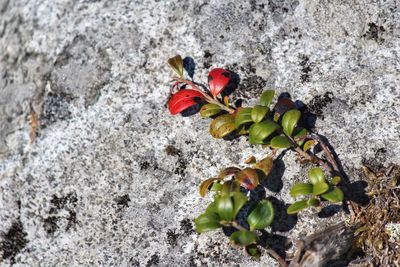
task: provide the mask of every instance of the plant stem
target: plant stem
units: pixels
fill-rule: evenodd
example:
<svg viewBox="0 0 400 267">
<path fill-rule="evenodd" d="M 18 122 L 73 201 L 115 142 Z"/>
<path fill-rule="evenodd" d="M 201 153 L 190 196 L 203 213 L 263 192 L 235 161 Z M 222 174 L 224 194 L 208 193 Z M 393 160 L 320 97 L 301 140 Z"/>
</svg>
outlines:
<svg viewBox="0 0 400 267">
<path fill-rule="evenodd" d="M 231 224 L 231 226 L 241 231 L 247 231 L 249 230 L 239 224 L 237 221 L 232 221 Z"/>
<path fill-rule="evenodd" d="M 278 261 L 281 267 L 287 267 L 288 265 L 284 259 L 277 254 L 274 250 L 270 249 L 266 249 L 267 253 L 268 253 L 277 261 Z"/>
<path fill-rule="evenodd" d="M 342 176 L 340 170 L 336 161 L 330 149 L 329 148 L 322 140 L 318 135 L 314 134 L 309 134 L 311 135 L 306 135 L 301 137 L 295 140 L 301 141 L 299 140 L 311 139 L 320 144 L 321 147 L 327 160 L 331 166 L 330 167 L 330 172 L 338 174 L 341 176 Z"/>
<path fill-rule="evenodd" d="M 340 173 L 338 166 L 336 162 L 332 153 L 327 145 L 320 139 L 318 135 L 312 134 L 311 137 L 320 144 L 328 161 L 332 166 L 334 170 L 338 173 Z"/>
<path fill-rule="evenodd" d="M 302 150 L 302 149 L 292 137 L 287 135 L 284 133 L 283 133 L 292 143 L 294 146 L 295 151 L 299 154 L 304 158 L 312 162 L 312 163 L 316 163 L 323 167 L 325 170 L 331 173 L 335 172 L 334 171 L 334 169 L 326 162 L 317 156 L 313 154 L 310 154 L 305 151 Z"/>
<path fill-rule="evenodd" d="M 230 113 L 231 114 L 233 114 L 236 110 L 228 106 L 226 106 L 220 102 L 218 101 L 216 97 L 212 97 L 207 94 L 202 90 L 193 82 L 189 80 L 178 78 L 177 81 L 183 83 L 190 85 L 192 89 L 201 93 L 205 98 L 208 103 L 215 104 L 219 106 L 222 109 Z"/>
<path fill-rule="evenodd" d="M 267 253 L 269 253 L 278 263 L 279 261 L 280 266 L 285 267 L 287 267 L 288 266 L 285 260 L 277 254 L 274 250 L 267 248 L 266 249 Z M 249 230 L 243 227 L 236 221 L 232 221 L 231 223 L 230 221 L 230 226 L 231 226 L 241 231 L 247 231 Z"/>
</svg>

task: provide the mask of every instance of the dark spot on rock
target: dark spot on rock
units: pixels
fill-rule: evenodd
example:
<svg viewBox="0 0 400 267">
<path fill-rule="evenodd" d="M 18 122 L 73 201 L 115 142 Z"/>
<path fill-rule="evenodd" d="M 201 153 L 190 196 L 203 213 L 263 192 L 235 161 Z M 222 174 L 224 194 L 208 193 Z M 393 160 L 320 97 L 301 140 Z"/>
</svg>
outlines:
<svg viewBox="0 0 400 267">
<path fill-rule="evenodd" d="M 127 114 L 124 118 L 123 120 L 124 124 L 130 123 L 132 121 L 132 117 L 131 114 Z"/>
<path fill-rule="evenodd" d="M 182 220 L 180 223 L 180 230 L 183 231 L 185 235 L 190 235 L 195 232 L 193 228 L 193 226 L 191 220 L 186 218 L 187 219 Z"/>
<path fill-rule="evenodd" d="M 131 258 L 130 261 L 130 266 L 133 267 L 140 267 L 140 262 L 138 260 Z"/>
<path fill-rule="evenodd" d="M 76 206 L 77 200 L 77 198 L 75 194 L 74 193 L 70 193 L 63 197 L 58 197 L 55 195 L 54 194 L 50 202 L 53 205 L 58 209 L 63 209 L 68 204 L 72 204 L 72 206 Z"/>
<path fill-rule="evenodd" d="M 256 0 L 250 0 L 251 10 L 252 11 L 263 11 L 264 7 L 265 9 L 265 4 L 258 4 Z"/>
<path fill-rule="evenodd" d="M 192 254 L 189 258 L 189 267 L 197 267 L 196 260 L 195 262 L 195 258 Z"/>
<path fill-rule="evenodd" d="M 43 107 L 42 112 L 40 118 L 40 124 L 41 128 L 45 128 L 50 125 L 60 120 L 67 120 L 71 118 L 71 113 L 69 109 L 70 101 L 71 103 L 72 98 L 71 96 L 63 93 L 48 93 L 44 98 Z"/>
<path fill-rule="evenodd" d="M 368 28 L 366 32 L 366 33 L 363 34 L 363 37 L 370 40 L 375 40 L 377 43 L 382 44 L 384 41 L 385 40 L 381 37 L 383 32 L 385 32 L 385 28 L 383 26 L 379 26 L 374 23 L 370 22 L 372 23 L 368 23 Z"/>
<path fill-rule="evenodd" d="M 145 162 L 140 163 L 140 170 L 146 170 L 150 167 L 150 163 L 147 161 L 143 161 Z"/>
<path fill-rule="evenodd" d="M 172 145 L 168 145 L 165 149 L 165 150 L 167 154 L 167 155 L 172 156 L 181 156 L 182 154 L 182 152 L 178 149 Z"/>
<path fill-rule="evenodd" d="M 55 233 L 58 228 L 57 221 L 58 223 L 58 218 L 54 216 L 47 217 L 49 218 L 44 219 L 43 227 L 46 232 L 46 233 L 50 235 Z"/>
<path fill-rule="evenodd" d="M 177 162 L 175 170 L 174 169 L 174 174 L 181 175 L 183 175 L 184 174 L 187 167 L 188 162 L 184 158 L 180 157 Z"/>
<path fill-rule="evenodd" d="M 212 58 L 213 54 L 208 50 L 205 50 L 204 53 L 204 57 L 205 59 L 209 59 Z"/>
<path fill-rule="evenodd" d="M 124 194 L 126 195 L 119 196 L 114 199 L 114 200 L 118 206 L 122 207 L 120 208 L 125 208 L 129 207 L 129 203 L 131 200 L 128 194 Z"/>
<path fill-rule="evenodd" d="M 251 76 L 243 79 L 235 92 L 239 98 L 248 99 L 250 99 L 260 95 L 265 87 L 266 83 L 266 80 L 259 76 L 255 75 Z"/>
<path fill-rule="evenodd" d="M 25 247 L 28 242 L 27 238 L 26 240 L 27 233 L 24 231 L 23 226 L 20 220 L 18 220 L 11 225 L 10 229 L 6 233 L 1 235 L 2 239 L 0 243 L 0 251 L 2 251 L 2 260 L 10 259 L 11 263 L 14 264 L 15 262 L 15 258 L 20 251 Z"/>
<path fill-rule="evenodd" d="M 75 211 L 69 210 L 69 215 L 67 219 L 67 223 L 66 230 L 67 231 L 73 226 L 77 224 L 78 224 L 77 215 Z"/>
<path fill-rule="evenodd" d="M 159 263 L 159 256 L 157 254 L 153 254 L 149 260 L 146 265 L 146 267 L 155 266 L 157 266 Z"/>
<path fill-rule="evenodd" d="M 221 265 L 225 266 L 226 265 L 231 265 L 233 260 L 229 258 L 227 254 L 228 254 L 224 248 L 225 246 L 219 242 L 209 242 L 204 250 L 201 251 L 198 246 L 195 246 L 194 251 L 195 249 L 196 260 L 201 264 L 196 264 L 196 266 L 207 266 L 209 262 L 217 262 Z"/>
<path fill-rule="evenodd" d="M 309 62 L 309 57 L 305 55 L 303 55 L 300 57 L 301 61 L 300 63 L 301 69 L 302 75 L 301 73 L 300 79 L 302 83 L 309 82 L 310 80 L 310 74 L 312 71 L 313 64 Z"/>
<path fill-rule="evenodd" d="M 277 17 L 287 13 L 292 14 L 293 14 L 294 11 L 299 4 L 299 1 L 291 1 L 273 0 L 269 0 L 268 3 L 268 7 L 273 16 Z"/>
<path fill-rule="evenodd" d="M 179 234 L 178 234 L 173 230 L 169 229 L 167 232 L 167 240 L 169 244 L 173 247 L 175 247 L 177 244 L 177 239 L 179 238 Z"/>
<path fill-rule="evenodd" d="M 43 227 L 45 231 L 49 234 L 54 234 L 60 226 L 58 224 L 60 220 L 66 220 L 67 225 L 65 230 L 67 231 L 76 224 L 78 224 L 77 215 L 74 209 L 76 207 L 78 199 L 75 193 L 69 193 L 65 196 L 59 197 L 57 195 L 53 195 L 51 201 L 50 199 L 51 206 L 49 210 L 49 216 L 44 220 Z M 61 212 L 60 214 L 59 210 L 65 210 L 69 212 L 67 217 Z"/>
<path fill-rule="evenodd" d="M 194 143 L 194 141 L 192 140 L 185 140 L 185 144 L 189 145 Z"/>
<path fill-rule="evenodd" d="M 314 114 L 323 119 L 323 110 L 328 104 L 332 103 L 333 97 L 333 93 L 329 91 L 327 92 L 326 92 L 322 95 L 318 95 L 313 98 L 307 105 L 307 110 Z"/>
</svg>

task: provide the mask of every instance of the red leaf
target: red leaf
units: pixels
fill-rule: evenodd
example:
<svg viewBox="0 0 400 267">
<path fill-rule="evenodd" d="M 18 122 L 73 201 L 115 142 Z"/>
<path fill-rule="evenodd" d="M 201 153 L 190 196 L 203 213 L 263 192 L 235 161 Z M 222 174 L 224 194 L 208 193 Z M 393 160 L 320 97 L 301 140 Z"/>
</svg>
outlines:
<svg viewBox="0 0 400 267">
<path fill-rule="evenodd" d="M 295 109 L 296 107 L 295 103 L 289 98 L 284 97 L 280 99 L 279 99 L 274 108 L 275 108 L 275 113 L 279 116 L 283 115 L 285 112 L 291 109 Z"/>
<path fill-rule="evenodd" d="M 195 98 L 199 98 L 203 99 L 204 98 L 203 94 L 197 91 L 188 89 L 183 89 L 172 95 L 170 99 L 169 98 L 168 106 L 170 113 L 174 115 L 177 114 L 190 107 L 197 104 Z"/>
<path fill-rule="evenodd" d="M 220 68 L 215 68 L 209 72 L 208 78 L 209 88 L 210 91 L 213 96 L 216 96 L 222 92 L 229 83 L 231 79 L 232 73 L 228 70 L 227 70 Z"/>
<path fill-rule="evenodd" d="M 259 178 L 256 170 L 251 168 L 245 168 L 245 169 L 235 175 L 235 179 L 239 182 L 241 186 L 247 189 L 252 190 L 256 188 L 258 186 L 259 182 Z"/>
</svg>

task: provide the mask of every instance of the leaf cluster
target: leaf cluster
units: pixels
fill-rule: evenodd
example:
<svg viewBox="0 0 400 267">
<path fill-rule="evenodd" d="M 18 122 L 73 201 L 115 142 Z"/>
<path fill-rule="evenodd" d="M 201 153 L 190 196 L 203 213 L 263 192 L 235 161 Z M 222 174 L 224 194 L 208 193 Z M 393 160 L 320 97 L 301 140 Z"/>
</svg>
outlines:
<svg viewBox="0 0 400 267">
<path fill-rule="evenodd" d="M 275 214 L 271 201 L 263 200 L 256 203 L 249 203 L 248 193 L 260 185 L 260 172 L 267 176 L 271 172 L 274 162 L 274 158 L 279 149 L 289 149 L 298 153 L 303 162 L 307 161 L 322 166 L 331 173 L 338 173 L 337 169 L 331 169 L 335 162 L 327 162 L 312 153 L 312 147 L 322 143 L 306 129 L 302 127 L 300 122 L 302 114 L 290 97 L 280 96 L 274 103 L 275 95 L 275 90 L 265 90 L 260 97 L 258 104 L 252 107 L 243 107 L 232 102 L 225 92 L 232 85 L 233 73 L 228 70 L 220 68 L 212 69 L 208 75 L 208 86 L 200 85 L 184 78 L 183 59 L 179 55 L 171 58 L 168 62 L 176 74 L 171 90 L 172 94 L 168 102 L 168 107 L 172 115 L 181 113 L 200 105 L 199 112 L 202 118 L 211 118 L 209 129 L 210 134 L 215 138 L 225 138 L 246 135 L 250 144 L 258 144 L 272 149 L 272 153 L 258 162 L 254 157 L 245 162 L 251 166 L 246 168 L 230 167 L 221 170 L 219 174 L 202 182 L 199 189 L 199 194 L 203 197 L 210 191 L 214 193 L 212 202 L 208 206 L 204 213 L 195 219 L 196 231 L 200 233 L 216 230 L 225 227 L 232 227 L 237 230 L 229 237 L 231 244 L 245 247 L 248 254 L 257 257 L 261 255 L 257 245 L 258 239 L 257 230 L 266 229 L 272 222 Z M 341 179 L 338 175 L 327 180 L 324 171 L 320 167 L 310 169 L 308 176 L 309 182 L 294 184 L 290 191 L 291 197 L 302 198 L 289 206 L 287 210 L 287 214 L 294 214 L 309 207 L 320 207 L 322 201 L 337 202 L 343 201 L 344 197 L 342 190 L 338 186 Z M 240 224 L 238 219 L 245 213 L 245 222 Z M 243 209 L 247 205 L 251 209 Z M 330 153 L 326 148 L 324 153 Z M 276 258 L 281 263 L 282 259 Z"/>
<path fill-rule="evenodd" d="M 316 207 L 320 205 L 320 200 L 326 200 L 334 203 L 343 201 L 344 195 L 341 189 L 337 186 L 340 181 L 340 176 L 335 176 L 329 182 L 325 177 L 325 175 L 322 169 L 318 167 L 311 169 L 308 173 L 309 183 L 298 183 L 293 185 L 290 191 L 290 195 L 295 198 L 298 197 L 305 197 L 301 200 L 297 201 L 289 206 L 287 210 L 287 214 L 294 214 L 300 211 L 309 207 Z"/>
<path fill-rule="evenodd" d="M 241 169 L 237 167 L 229 167 L 221 170 L 217 176 L 203 181 L 199 189 L 200 194 L 203 198 L 209 190 L 215 192 L 213 202 L 209 204 L 204 213 L 195 219 L 196 232 L 201 233 L 229 226 L 236 228 L 236 230 L 229 238 L 231 243 L 235 245 L 244 246 L 249 254 L 255 256 L 260 254 L 257 247 L 258 236 L 255 230 L 260 230 L 269 226 L 272 222 L 274 218 L 274 210 L 272 204 L 269 200 L 263 200 L 256 203 L 250 203 L 246 192 L 255 188 L 259 183 L 259 179 L 258 171 L 262 171 L 267 176 L 272 168 L 273 158 L 269 156 L 259 161 L 252 163 L 252 167 Z M 248 227 L 245 227 L 239 224 L 238 219 L 239 213 L 245 205 L 251 205 L 251 207 L 245 216 Z"/>
</svg>

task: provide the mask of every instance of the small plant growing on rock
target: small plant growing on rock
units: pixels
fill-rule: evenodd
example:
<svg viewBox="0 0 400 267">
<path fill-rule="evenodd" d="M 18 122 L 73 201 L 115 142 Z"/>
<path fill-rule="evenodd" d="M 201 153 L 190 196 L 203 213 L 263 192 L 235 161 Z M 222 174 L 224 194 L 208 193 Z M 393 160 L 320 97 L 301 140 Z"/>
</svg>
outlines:
<svg viewBox="0 0 400 267">
<path fill-rule="evenodd" d="M 253 167 L 249 167 L 242 169 L 235 167 L 229 167 L 224 169 L 215 177 L 203 181 L 199 190 L 201 196 L 204 197 L 209 190 L 215 192 L 213 202 L 209 204 L 204 213 L 195 219 L 196 231 L 200 233 L 228 227 L 235 229 L 230 235 L 229 239 L 232 244 L 237 246 L 244 247 L 247 253 L 254 257 L 260 257 L 260 252 L 258 245 L 259 238 L 256 230 L 261 230 L 270 226 L 274 218 L 274 209 L 271 201 L 265 199 L 258 201 L 250 201 L 249 196 L 250 191 L 256 188 L 260 182 L 260 171 L 264 175 L 268 175 L 272 168 L 272 157 L 268 156 L 258 162 L 252 163 Z M 272 249 L 266 249 L 270 254 L 280 262 L 285 262 Z"/>
<path fill-rule="evenodd" d="M 308 196 L 308 198 L 296 202 L 289 206 L 287 210 L 288 214 L 293 214 L 298 212 L 306 208 L 319 206 L 321 200 L 326 200 L 334 203 L 343 201 L 344 196 L 342 190 L 335 186 L 340 182 L 340 177 L 338 176 L 333 177 L 330 181 L 326 181 L 325 175 L 322 169 L 317 167 L 310 170 L 308 174 L 309 183 L 300 183 L 293 185 L 290 191 L 290 195 L 293 197 L 304 196 Z"/>
<path fill-rule="evenodd" d="M 253 164 L 251 168 L 243 168 L 231 167 L 223 169 L 218 176 L 205 180 L 200 187 L 200 195 L 203 196 L 210 190 L 215 192 L 214 199 L 204 212 L 195 221 L 197 231 L 201 233 L 224 227 L 232 227 L 236 230 L 230 235 L 230 241 L 234 244 L 244 246 L 249 254 L 255 256 L 259 256 L 259 251 L 256 245 L 258 237 L 255 231 L 269 226 L 274 218 L 274 210 L 272 204 L 267 200 L 249 204 L 248 192 L 255 189 L 260 183 L 260 170 L 266 177 L 270 173 L 276 156 L 283 151 L 290 150 L 296 152 L 300 163 L 310 163 L 320 166 L 310 169 L 308 176 L 310 183 L 298 183 L 293 186 L 290 193 L 293 197 L 306 197 L 288 206 L 287 214 L 294 214 L 308 207 L 320 207 L 324 200 L 331 202 L 340 202 L 344 200 L 344 195 L 339 186 L 343 182 L 342 175 L 331 151 L 318 135 L 313 133 L 301 124 L 301 119 L 303 115 L 299 101 L 293 102 L 289 95 L 281 93 L 274 105 L 275 90 L 265 90 L 260 97 L 258 104 L 252 107 L 243 107 L 230 99 L 228 95 L 234 89 L 234 72 L 217 67 L 208 73 L 208 87 L 184 78 L 184 69 L 182 57 L 178 55 L 168 60 L 169 64 L 176 73 L 171 88 L 171 96 L 168 102 L 169 110 L 173 115 L 177 114 L 190 115 L 198 111 L 203 118 L 211 118 L 209 129 L 210 134 L 216 138 L 231 139 L 240 136 L 248 136 L 249 143 L 253 145 L 260 145 L 271 149 L 269 155 L 257 163 L 253 157 L 246 163 Z M 318 145 L 323 152 L 325 159 L 312 152 L 312 148 Z M 268 252 L 277 259 L 283 267 L 287 263 L 279 257 L 273 250 Z M 241 214 L 247 204 L 253 207 L 245 214 Z M 325 175 L 326 171 L 332 178 L 328 180 Z"/>
</svg>

